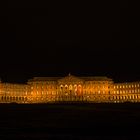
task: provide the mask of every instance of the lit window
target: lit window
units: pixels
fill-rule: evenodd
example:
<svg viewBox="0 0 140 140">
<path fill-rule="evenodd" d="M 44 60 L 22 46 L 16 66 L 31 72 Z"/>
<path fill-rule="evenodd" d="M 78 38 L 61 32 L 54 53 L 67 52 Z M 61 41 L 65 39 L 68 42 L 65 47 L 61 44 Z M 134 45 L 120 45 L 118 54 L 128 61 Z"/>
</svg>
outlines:
<svg viewBox="0 0 140 140">
<path fill-rule="evenodd" d="M 134 95 L 132 95 L 133 100 L 134 99 Z"/>
<path fill-rule="evenodd" d="M 69 89 L 72 90 L 72 85 L 69 85 Z"/>
<path fill-rule="evenodd" d="M 75 88 L 77 88 L 77 85 L 74 85 Z"/>
<path fill-rule="evenodd" d="M 124 84 L 123 87 L 124 88 L 125 88 Z"/>
<path fill-rule="evenodd" d="M 117 91 L 117 94 L 119 94 L 119 91 Z"/>
<path fill-rule="evenodd" d="M 122 88 L 122 86 L 119 87 Z"/>
<path fill-rule="evenodd" d="M 129 88 L 131 88 L 131 85 L 129 85 Z"/>
<path fill-rule="evenodd" d="M 137 86 L 139 87 L 139 83 Z"/>
<path fill-rule="evenodd" d="M 134 90 L 132 90 L 132 93 L 134 93 Z"/>
<path fill-rule="evenodd" d="M 134 85 L 131 86 L 134 87 Z"/>
</svg>

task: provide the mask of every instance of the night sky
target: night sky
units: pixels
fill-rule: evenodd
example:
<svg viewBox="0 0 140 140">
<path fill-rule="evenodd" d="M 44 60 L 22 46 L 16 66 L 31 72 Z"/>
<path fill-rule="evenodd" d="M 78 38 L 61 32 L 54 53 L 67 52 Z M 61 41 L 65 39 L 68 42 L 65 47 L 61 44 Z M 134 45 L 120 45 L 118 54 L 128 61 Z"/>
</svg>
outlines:
<svg viewBox="0 0 140 140">
<path fill-rule="evenodd" d="M 64 3 L 56 2 L 58 3 L 51 3 L 35 1 L 30 2 L 28 1 L 11 1 L 11 0 L 5 3 L 0 14 L 1 21 L 0 24 L 0 76 L 3 82 L 25 82 L 29 79 L 35 76 L 66 76 L 69 72 L 74 75 L 79 76 L 107 76 L 114 79 L 116 82 L 123 81 L 129 81 L 140 80 L 140 42 L 138 24 L 139 17 L 137 8 L 132 8 L 128 1 L 119 2 L 119 1 L 114 2 L 110 1 L 101 1 L 89 3 L 87 2 L 74 3 L 70 2 Z"/>
</svg>

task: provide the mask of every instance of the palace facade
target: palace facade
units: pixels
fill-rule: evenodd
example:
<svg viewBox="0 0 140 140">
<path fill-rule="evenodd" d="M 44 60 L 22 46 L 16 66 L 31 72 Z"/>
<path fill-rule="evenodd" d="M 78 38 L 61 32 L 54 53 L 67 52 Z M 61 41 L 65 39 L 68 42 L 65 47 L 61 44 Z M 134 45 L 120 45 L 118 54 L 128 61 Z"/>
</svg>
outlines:
<svg viewBox="0 0 140 140">
<path fill-rule="evenodd" d="M 0 82 L 0 103 L 41 103 L 66 102 L 91 102 L 95 103 L 108 102 L 118 103 L 123 102 L 140 102 L 140 82 L 115 83 L 112 79 L 105 77 L 77 77 L 69 74 L 68 76 L 64 77 L 35 77 L 32 79 L 28 80 L 27 84 L 18 84 L 6 83 Z"/>
</svg>

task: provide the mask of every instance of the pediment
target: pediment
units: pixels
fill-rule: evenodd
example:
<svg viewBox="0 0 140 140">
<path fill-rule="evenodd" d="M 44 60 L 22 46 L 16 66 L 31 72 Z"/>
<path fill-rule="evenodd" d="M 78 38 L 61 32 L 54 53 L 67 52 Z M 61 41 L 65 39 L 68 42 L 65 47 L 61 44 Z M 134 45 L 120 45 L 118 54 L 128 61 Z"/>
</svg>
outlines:
<svg viewBox="0 0 140 140">
<path fill-rule="evenodd" d="M 58 80 L 59 83 L 83 83 L 83 80 L 79 78 L 78 78 L 75 76 L 69 74 L 69 75 L 63 78 Z"/>
</svg>

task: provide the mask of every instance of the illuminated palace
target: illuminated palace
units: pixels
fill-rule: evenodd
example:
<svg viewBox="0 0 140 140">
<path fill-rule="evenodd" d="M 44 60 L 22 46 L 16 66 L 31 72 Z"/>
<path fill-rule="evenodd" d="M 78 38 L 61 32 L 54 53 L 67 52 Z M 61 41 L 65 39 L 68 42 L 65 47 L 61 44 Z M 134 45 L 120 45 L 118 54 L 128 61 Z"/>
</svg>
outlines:
<svg viewBox="0 0 140 140">
<path fill-rule="evenodd" d="M 0 82 L 0 102 L 3 103 L 14 103 L 12 102 L 19 103 L 41 103 L 66 102 L 78 102 L 76 101 L 85 102 L 98 102 L 96 103 L 105 102 L 112 102 L 116 103 L 125 102 L 139 102 L 140 100 L 140 82 L 138 82 L 115 83 L 112 79 L 105 77 L 77 77 L 69 74 L 68 76 L 64 77 L 35 77 L 32 79 L 28 80 L 27 84 L 18 84 L 6 83 Z"/>
</svg>

